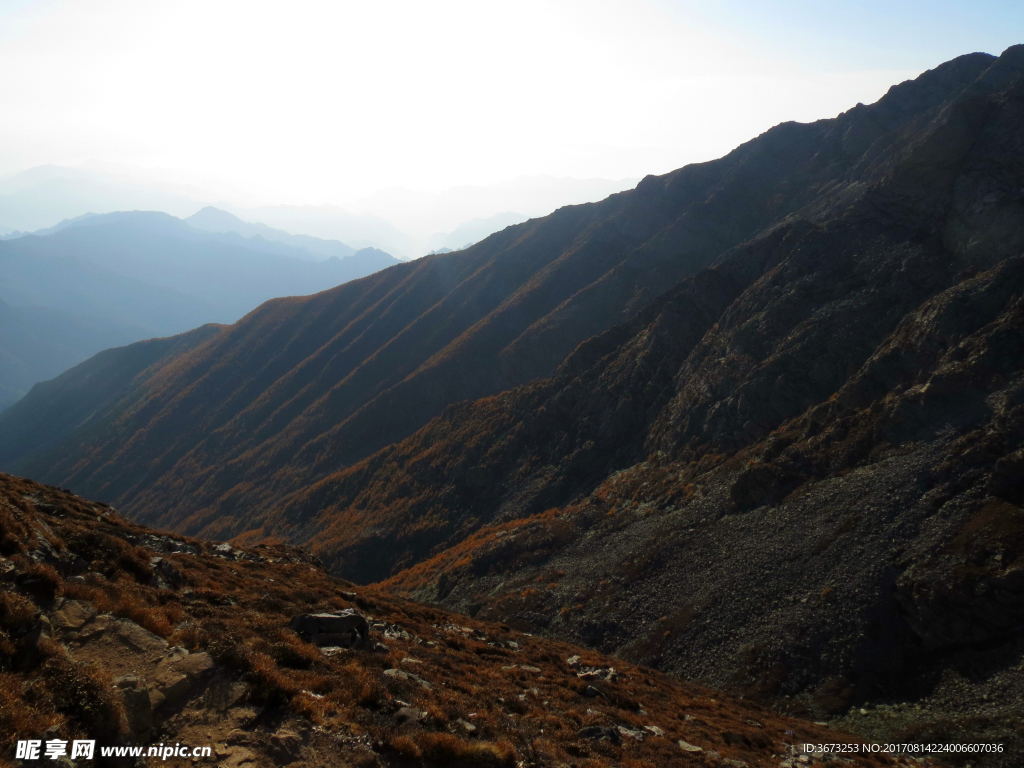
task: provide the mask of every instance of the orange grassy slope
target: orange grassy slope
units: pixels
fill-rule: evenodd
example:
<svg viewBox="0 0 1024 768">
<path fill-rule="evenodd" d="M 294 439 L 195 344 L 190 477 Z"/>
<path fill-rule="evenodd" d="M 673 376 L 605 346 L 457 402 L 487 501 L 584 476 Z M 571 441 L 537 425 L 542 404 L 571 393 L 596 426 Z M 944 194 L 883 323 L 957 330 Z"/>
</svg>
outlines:
<svg viewBox="0 0 1024 768">
<path fill-rule="evenodd" d="M 791 764 L 797 744 L 856 740 L 665 675 L 591 652 L 421 605 L 330 577 L 307 553 L 270 545 L 246 550 L 157 533 L 119 518 L 111 509 L 48 486 L 0 474 L 0 762 L 9 762 L 15 738 L 96 738 L 101 744 L 168 743 L 214 746 L 214 760 L 230 766 L 508 766 L 624 766 L 774 766 Z M 298 613 L 354 608 L 370 618 L 373 649 L 321 651 L 287 629 L 288 618 Z M 891 765 L 893 758 L 853 756 L 849 765 Z M 148 703 L 140 706 L 139 691 L 148 691 Z"/>
</svg>

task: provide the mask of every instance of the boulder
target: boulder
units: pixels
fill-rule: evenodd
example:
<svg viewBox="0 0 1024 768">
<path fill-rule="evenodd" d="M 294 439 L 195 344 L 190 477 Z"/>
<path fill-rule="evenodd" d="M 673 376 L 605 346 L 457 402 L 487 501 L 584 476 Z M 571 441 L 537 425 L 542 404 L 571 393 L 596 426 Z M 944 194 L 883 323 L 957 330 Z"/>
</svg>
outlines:
<svg viewBox="0 0 1024 768">
<path fill-rule="evenodd" d="M 177 589 L 184 585 L 185 581 L 184 577 L 180 571 L 169 561 L 160 556 L 151 558 L 150 563 L 153 570 L 153 576 L 150 585 L 163 589 Z"/>
<path fill-rule="evenodd" d="M 109 614 L 100 614 L 92 621 L 83 626 L 79 633 L 79 639 L 86 641 L 103 635 L 117 623 L 113 616 Z"/>
<path fill-rule="evenodd" d="M 387 669 L 382 673 L 387 677 L 404 680 L 417 683 L 426 690 L 432 690 L 432 685 L 425 680 L 413 674 L 397 669 Z"/>
<path fill-rule="evenodd" d="M 165 671 L 154 679 L 149 690 L 150 707 L 155 710 L 169 704 L 173 704 L 183 699 L 192 688 L 193 683 L 186 675 L 172 671 Z"/>
<path fill-rule="evenodd" d="M 293 617 L 287 625 L 301 637 L 319 646 L 337 646 L 350 647 L 366 645 L 369 637 L 369 625 L 365 618 L 350 608 L 337 613 L 303 614 Z"/>
<path fill-rule="evenodd" d="M 408 706 L 404 706 L 397 710 L 395 714 L 395 719 L 400 722 L 419 723 L 423 722 L 427 717 L 427 713 L 422 710 Z"/>
<path fill-rule="evenodd" d="M 223 679 L 214 679 L 207 688 L 204 695 L 204 707 L 224 713 L 244 700 L 248 695 L 250 689 L 249 685 L 243 682 L 234 682 Z"/>
<path fill-rule="evenodd" d="M 225 754 L 220 764 L 226 768 L 240 768 L 240 766 L 256 762 L 256 755 L 252 750 L 239 746 L 233 746 L 225 748 Z"/>
<path fill-rule="evenodd" d="M 270 737 L 270 753 L 277 765 L 286 765 L 299 759 L 304 742 L 303 737 L 298 733 L 290 729 L 282 728 Z"/>
<path fill-rule="evenodd" d="M 214 668 L 214 662 L 208 653 L 181 654 L 182 649 L 176 649 L 170 656 L 170 663 L 161 662 L 161 670 L 151 682 L 149 696 L 151 705 L 154 710 L 164 706 L 177 704 L 186 698 L 192 691 Z"/>
<path fill-rule="evenodd" d="M 199 680 L 214 669 L 214 662 L 211 656 L 207 653 L 194 653 L 189 655 L 174 665 L 175 670 L 188 676 L 194 680 Z"/>
<path fill-rule="evenodd" d="M 123 644 L 138 652 L 147 654 L 154 653 L 162 653 L 167 650 L 168 644 L 165 640 L 132 621 L 124 619 L 111 623 L 110 630 Z"/>
<path fill-rule="evenodd" d="M 97 612 L 91 605 L 77 600 L 65 600 L 59 610 L 55 611 L 50 618 L 51 625 L 58 630 L 78 630 L 86 623 L 96 616 Z"/>
</svg>

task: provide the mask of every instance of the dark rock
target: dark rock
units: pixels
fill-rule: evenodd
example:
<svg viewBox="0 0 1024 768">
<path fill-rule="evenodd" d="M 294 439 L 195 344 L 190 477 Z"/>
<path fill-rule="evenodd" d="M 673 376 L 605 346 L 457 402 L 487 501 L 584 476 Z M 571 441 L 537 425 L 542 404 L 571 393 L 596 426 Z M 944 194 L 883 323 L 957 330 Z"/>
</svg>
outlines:
<svg viewBox="0 0 1024 768">
<path fill-rule="evenodd" d="M 184 585 L 185 579 L 182 573 L 169 561 L 163 557 L 153 557 L 150 564 L 153 569 L 154 573 L 152 580 L 152 585 L 161 588 L 165 588 L 178 589 Z"/>
<path fill-rule="evenodd" d="M 350 647 L 366 645 L 369 638 L 369 627 L 365 618 L 350 608 L 333 614 L 303 614 L 292 618 L 287 626 L 303 638 L 319 646 L 328 646 L 333 645 Z"/>
<path fill-rule="evenodd" d="M 417 723 L 421 723 L 426 719 L 427 715 L 425 711 L 411 707 L 402 707 L 395 712 L 395 719 L 400 722 Z"/>
<path fill-rule="evenodd" d="M 291 729 L 280 729 L 270 737 L 270 751 L 276 763 L 282 765 L 288 764 L 299 759 L 304 742 L 303 736 Z"/>
<path fill-rule="evenodd" d="M 622 738 L 618 728 L 614 727 L 591 726 L 583 728 L 578 731 L 578 735 L 582 738 L 598 740 L 607 740 L 616 745 L 621 745 Z"/>
</svg>

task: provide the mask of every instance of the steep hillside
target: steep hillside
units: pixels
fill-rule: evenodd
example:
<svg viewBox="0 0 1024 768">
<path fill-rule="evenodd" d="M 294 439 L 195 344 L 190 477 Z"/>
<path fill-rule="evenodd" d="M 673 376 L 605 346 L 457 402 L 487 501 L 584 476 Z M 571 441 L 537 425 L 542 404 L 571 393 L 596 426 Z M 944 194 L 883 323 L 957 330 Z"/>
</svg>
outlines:
<svg viewBox="0 0 1024 768">
<path fill-rule="evenodd" d="M 457 404 L 409 438 L 291 497 L 251 535 L 306 541 L 339 573 L 394 589 L 520 628 L 586 644 L 714 685 L 773 700 L 777 705 L 875 733 L 963 733 L 1019 740 L 1024 686 L 1024 483 L 1024 410 L 1020 407 L 1024 369 L 1024 51 L 1018 47 L 998 60 L 967 90 L 927 114 L 873 161 L 877 176 L 833 207 L 815 206 L 726 254 L 625 323 L 581 345 L 549 379 L 479 400 Z"/>
<path fill-rule="evenodd" d="M 881 134 L 863 154 L 862 182 L 838 187 L 779 225 L 718 257 L 710 268 L 684 280 L 628 321 L 580 345 L 551 378 L 450 408 L 412 436 L 289 496 L 241 541 L 272 537 L 308 542 L 340 575 L 369 582 L 392 576 L 387 586 L 476 615 L 591 646 L 815 715 L 840 717 L 871 703 L 921 706 L 910 719 L 921 734 L 970 729 L 978 737 L 1019 738 L 1024 671 L 1024 508 L 1024 409 L 1024 49 L 1016 47 L 998 60 L 970 56 L 893 90 L 887 98 L 915 103 L 974 62 L 984 65 L 969 84 L 893 134 Z M 853 718 L 863 727 L 890 731 L 907 713 L 899 707 Z"/>
<path fill-rule="evenodd" d="M 280 519 L 281 504 L 293 493 L 301 497 L 288 502 L 303 521 L 295 536 L 316 535 L 323 527 L 304 523 L 317 512 L 302 501 L 303 490 L 413 432 L 455 401 L 486 396 L 550 375 L 581 342 L 633 318 L 679 281 L 724 258 L 736 263 L 725 290 L 747 290 L 772 263 L 772 243 L 790 233 L 835 233 L 846 226 L 855 242 L 917 243 L 949 216 L 949 200 L 972 142 L 989 130 L 1000 92 L 1017 76 L 1016 52 L 997 60 L 984 54 L 967 55 L 892 89 L 881 101 L 811 125 L 783 124 L 720 159 L 644 180 L 635 190 L 505 229 L 464 252 L 420 259 L 306 299 L 272 301 L 158 373 L 140 375 L 102 428 L 86 433 L 61 420 L 66 442 L 42 446 L 6 436 L 13 421 L 48 423 L 59 404 L 41 392 L 0 418 L 0 453 L 5 466 L 126 504 L 139 518 L 206 535 L 232 536 L 270 524 L 282 530 L 297 521 Z M 443 522 L 426 526 L 434 544 L 454 540 Z M 329 503 L 337 509 L 348 505 L 345 494 Z M 863 354 L 869 338 L 847 354 Z"/>
<path fill-rule="evenodd" d="M 45 399 L 52 404 L 52 418 L 44 422 L 34 420 L 19 401 L 10 407 L 4 429 L 8 440 L 14 443 L 30 441 L 42 451 L 63 443 L 67 436 L 67 424 L 78 425 L 77 435 L 84 440 L 89 434 L 104 431 L 118 411 L 137 389 L 138 380 L 176 363 L 178 357 L 194 349 L 222 331 L 223 326 L 210 324 L 177 336 L 154 339 L 104 351 L 81 363 L 62 376 L 36 384 L 31 391 L 32 398 Z"/>
<path fill-rule="evenodd" d="M 15 740 L 94 739 L 97 765 L 137 765 L 137 759 L 102 757 L 103 748 L 160 745 L 184 747 L 188 755 L 171 757 L 168 765 L 188 764 L 193 747 L 210 747 L 208 756 L 191 764 L 352 768 L 554 768 L 564 766 L 767 768 L 821 763 L 802 744 L 864 744 L 858 739 L 586 650 L 420 605 L 330 577 L 308 553 L 278 545 L 245 549 L 157 533 L 121 519 L 112 509 L 52 488 L 0 474 L 0 760 L 9 765 Z M 349 610 L 365 621 L 366 638 L 299 634 L 291 620 L 306 614 Z M 850 753 L 840 764 L 855 766 L 930 766 L 932 761 Z"/>
</svg>

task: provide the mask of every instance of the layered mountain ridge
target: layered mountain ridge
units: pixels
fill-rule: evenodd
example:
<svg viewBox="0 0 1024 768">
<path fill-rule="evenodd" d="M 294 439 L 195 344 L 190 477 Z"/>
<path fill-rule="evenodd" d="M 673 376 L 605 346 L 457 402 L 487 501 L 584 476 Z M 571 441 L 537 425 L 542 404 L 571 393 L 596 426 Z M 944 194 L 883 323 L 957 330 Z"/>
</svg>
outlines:
<svg viewBox="0 0 1024 768">
<path fill-rule="evenodd" d="M 403 264 L 313 297 L 270 301 L 234 326 L 212 329 L 203 341 L 133 368 L 119 349 L 88 370 L 110 382 L 101 393 L 83 387 L 85 370 L 71 371 L 0 416 L 0 465 L 121 504 L 141 520 L 204 535 L 307 543 L 338 573 L 514 626 L 567 639 L 819 716 L 842 717 L 862 703 L 920 702 L 922 738 L 944 727 L 979 738 L 1012 732 L 1021 715 L 1024 603 L 1021 364 L 1024 359 L 1024 47 L 996 57 L 974 53 L 948 63 L 832 120 L 778 126 L 721 159 L 643 180 L 635 190 L 506 229 L 465 251 Z M 860 726 L 886 733 L 888 719 L 906 714 L 882 707 Z M 55 417 L 73 392 L 74 419 Z"/>
<path fill-rule="evenodd" d="M 42 231 L 0 240 L 0 301 L 10 308 L 0 313 L 0 350 L 5 364 L 0 376 L 0 411 L 17 400 L 37 382 L 49 380 L 102 350 L 150 338 L 183 332 L 209 322 L 233 322 L 266 299 L 282 295 L 314 293 L 394 264 L 398 260 L 373 248 L 356 252 L 341 243 L 293 237 L 291 244 L 273 241 L 272 237 L 292 237 L 268 228 L 260 231 L 269 238 L 199 231 L 180 219 L 159 212 L 131 211 L 99 215 L 87 214 Z M 322 251 L 320 263 L 306 246 Z"/>
<path fill-rule="evenodd" d="M 82 464 L 63 451 L 75 470 L 56 454 L 40 457 L 41 447 L 5 440 L 0 452 L 5 467 L 60 481 L 126 504 L 147 520 L 219 534 L 238 535 L 283 498 L 415 431 L 450 403 L 495 393 L 552 373 L 579 343 L 628 319 L 672 285 L 801 209 L 801 217 L 822 217 L 858 200 L 870 206 L 864 191 L 912 146 L 913 133 L 980 77 L 985 85 L 1012 66 L 1010 55 L 998 60 L 974 53 L 897 87 L 877 104 L 809 125 L 783 124 L 720 159 L 644 180 L 633 192 L 616 194 L 601 203 L 567 207 L 548 217 L 508 228 L 463 252 L 425 258 L 309 298 L 268 303 L 174 365 L 174 374 L 134 382 L 132 392 L 146 392 L 146 412 L 119 410 L 114 430 L 90 438 L 90 461 Z M 44 412 L 47 404 L 28 399 L 20 412 Z M 161 477 L 140 487 L 138 476 Z M 12 427 L 19 417 L 17 410 L 6 417 Z M 234 508 L 245 508 L 244 519 L 235 519 Z"/>
</svg>

